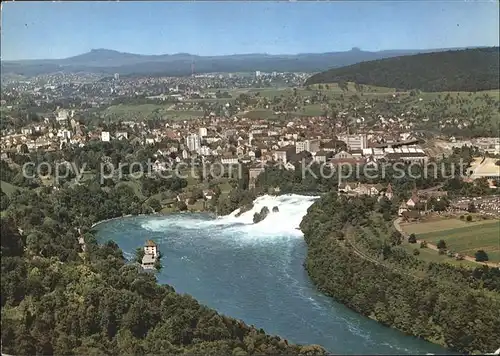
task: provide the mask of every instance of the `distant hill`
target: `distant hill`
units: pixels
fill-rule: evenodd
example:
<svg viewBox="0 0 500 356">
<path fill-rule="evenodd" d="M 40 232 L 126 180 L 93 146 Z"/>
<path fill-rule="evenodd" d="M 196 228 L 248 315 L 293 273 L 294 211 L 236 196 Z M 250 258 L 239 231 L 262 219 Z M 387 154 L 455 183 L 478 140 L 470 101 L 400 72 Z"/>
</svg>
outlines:
<svg viewBox="0 0 500 356">
<path fill-rule="evenodd" d="M 158 55 L 146 55 L 127 53 L 106 49 L 95 49 L 83 54 L 63 59 L 6 61 L 1 61 L 1 70 L 2 76 L 10 74 L 29 76 L 58 72 L 74 73 L 79 72 L 85 72 L 109 74 L 118 73 L 122 75 L 164 75 L 179 76 L 191 74 L 191 65 L 194 64 L 196 73 L 223 72 L 250 72 L 257 71 L 270 72 L 274 71 L 283 72 L 320 72 L 330 68 L 345 66 L 360 62 L 434 51 L 442 51 L 447 49 L 421 50 L 391 50 L 375 52 L 364 51 L 354 47 L 351 51 L 322 53 L 307 53 L 292 55 L 242 54 L 219 56 L 199 56 L 185 53 Z"/>
<path fill-rule="evenodd" d="M 323 83 L 346 82 L 403 89 L 417 89 L 430 92 L 443 91 L 473 91 L 499 89 L 499 47 L 490 48 L 478 48 L 401 56 L 359 63 L 340 68 L 335 68 L 312 76 L 306 81 L 306 85 Z"/>
</svg>

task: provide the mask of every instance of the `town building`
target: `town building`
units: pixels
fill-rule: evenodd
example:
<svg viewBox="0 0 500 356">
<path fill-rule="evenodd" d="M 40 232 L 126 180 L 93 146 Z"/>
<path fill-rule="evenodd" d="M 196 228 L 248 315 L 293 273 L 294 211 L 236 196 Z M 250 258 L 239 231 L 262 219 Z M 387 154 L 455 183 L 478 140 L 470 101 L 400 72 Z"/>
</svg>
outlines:
<svg viewBox="0 0 500 356">
<path fill-rule="evenodd" d="M 282 163 L 285 164 L 292 158 L 292 155 L 296 153 L 296 147 L 292 145 L 288 145 L 281 148 L 275 151 L 274 156 L 274 160 Z"/>
<path fill-rule="evenodd" d="M 255 188 L 255 183 L 258 177 L 265 169 L 262 165 L 254 165 L 256 166 L 251 166 L 249 169 L 249 187 L 252 188 L 250 189 Z"/>
<path fill-rule="evenodd" d="M 154 269 L 156 261 L 158 260 L 159 256 L 159 250 L 158 246 L 155 242 L 151 240 L 147 240 L 145 245 L 144 248 L 144 255 L 142 259 L 141 264 L 144 269 Z"/>
<path fill-rule="evenodd" d="M 208 135 L 208 131 L 207 128 L 203 127 L 200 127 L 199 130 L 199 136 L 202 137 L 206 137 Z"/>
<path fill-rule="evenodd" d="M 147 254 L 145 254 L 142 259 L 142 267 L 145 269 L 154 269 L 156 259 L 153 255 Z"/>
<path fill-rule="evenodd" d="M 154 256 L 155 257 L 158 255 L 159 251 L 158 245 L 152 240 L 147 240 L 145 245 L 144 248 L 144 252 L 146 255 L 149 254 Z"/>
<path fill-rule="evenodd" d="M 311 153 L 315 153 L 319 151 L 320 149 L 320 140 L 307 140 L 303 141 L 300 141 L 296 142 L 296 152 L 297 154 L 301 152 L 306 151 Z"/>
<path fill-rule="evenodd" d="M 102 131 L 104 132 L 101 132 L 101 141 L 105 142 L 109 142 L 110 140 L 110 133 L 106 131 Z"/>
<path fill-rule="evenodd" d="M 195 134 L 191 134 L 187 136 L 186 141 L 187 146 L 189 150 L 193 152 L 197 152 L 200 150 L 201 144 L 201 140 L 199 135 Z"/>
<path fill-rule="evenodd" d="M 344 135 L 339 135 L 339 140 L 344 141 L 349 149 L 352 150 L 362 150 L 368 147 L 367 136 L 366 134 L 348 134 Z"/>
</svg>

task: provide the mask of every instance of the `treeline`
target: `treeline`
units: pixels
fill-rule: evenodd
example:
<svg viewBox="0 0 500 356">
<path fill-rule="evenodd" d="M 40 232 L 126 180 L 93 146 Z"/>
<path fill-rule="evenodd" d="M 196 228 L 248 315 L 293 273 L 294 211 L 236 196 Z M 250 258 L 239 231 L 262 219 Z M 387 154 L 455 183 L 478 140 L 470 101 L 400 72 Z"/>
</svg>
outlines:
<svg viewBox="0 0 500 356">
<path fill-rule="evenodd" d="M 1 257 L 2 353 L 17 355 L 51 354 L 60 355 L 159 355 L 164 354 L 217 355 L 285 354 L 314 355 L 326 353 L 320 346 L 296 346 L 276 336 L 265 335 L 264 331 L 222 315 L 200 304 L 190 296 L 177 294 L 172 287 L 158 284 L 153 274 L 142 272 L 138 266 L 127 263 L 120 248 L 112 241 L 99 245 L 91 232 L 91 225 L 101 219 L 137 213 L 140 207 L 139 200 L 130 188 L 121 186 L 102 188 L 93 181 L 55 191 L 46 187 L 39 191 L 25 190 L 13 193 L 1 221 Z M 79 244 L 78 237 L 84 237 L 85 249 Z"/>
<path fill-rule="evenodd" d="M 322 291 L 356 311 L 404 332 L 442 345 L 461 352 L 474 353 L 492 352 L 498 348 L 498 336 L 500 332 L 500 273 L 496 270 L 483 267 L 472 271 L 418 261 L 398 246 L 402 236 L 380 228 L 380 222 L 376 222 L 372 215 L 380 208 L 374 198 L 349 198 L 329 192 L 311 206 L 301 225 L 308 247 L 306 267 L 310 276 Z M 356 245 L 363 245 L 363 251 L 353 247 L 353 239 Z M 375 236 L 374 228 L 383 234 Z"/>
<path fill-rule="evenodd" d="M 420 54 L 363 62 L 340 68 L 333 69 L 313 75 L 306 81 L 305 85 L 309 85 L 321 83 L 348 82 L 409 90 L 417 89 L 429 92 L 450 91 L 475 91 L 496 89 L 500 88 L 498 80 L 499 73 L 499 47 L 492 47 Z"/>
</svg>

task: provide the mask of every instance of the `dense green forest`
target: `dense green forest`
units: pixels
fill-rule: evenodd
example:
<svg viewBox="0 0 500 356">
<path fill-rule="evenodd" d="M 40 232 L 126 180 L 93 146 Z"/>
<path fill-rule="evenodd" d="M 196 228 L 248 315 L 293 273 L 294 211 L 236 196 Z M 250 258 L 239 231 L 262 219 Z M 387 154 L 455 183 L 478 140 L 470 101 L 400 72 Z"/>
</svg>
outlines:
<svg viewBox="0 0 500 356">
<path fill-rule="evenodd" d="M 97 220 L 140 212 L 140 201 L 131 188 L 126 186 L 102 187 L 93 181 L 55 190 L 47 186 L 38 190 L 26 189 L 16 191 L 3 203 L 1 226 L 1 324 L 2 353 L 17 355 L 51 354 L 60 355 L 155 355 L 166 354 L 217 355 L 286 354 L 311 355 L 324 354 L 325 350 L 318 346 L 296 346 L 276 336 L 266 335 L 264 331 L 222 315 L 200 304 L 190 296 L 177 294 L 171 286 L 158 284 L 154 275 L 143 271 L 139 266 L 127 262 L 118 246 L 112 241 L 98 245 L 89 226 Z M 78 242 L 79 237 L 84 237 L 85 249 Z"/>
<path fill-rule="evenodd" d="M 386 210 L 392 210 L 390 200 L 377 202 L 377 198 L 349 198 L 332 192 L 326 194 L 311 206 L 301 224 L 308 247 L 306 267 L 310 276 L 322 291 L 351 308 L 384 324 L 408 333 L 462 352 L 473 353 L 491 352 L 497 349 L 500 329 L 500 271 L 486 266 L 473 270 L 420 261 L 399 247 L 402 237 L 392 229 L 391 223 L 380 217 Z"/>
<path fill-rule="evenodd" d="M 449 91 L 473 91 L 499 89 L 499 47 L 493 47 L 420 54 L 364 62 L 340 68 L 333 69 L 313 75 L 306 81 L 305 85 L 324 83 L 338 83 L 353 82 L 360 84 L 380 86 L 407 90 L 416 89 L 430 92 Z"/>
<path fill-rule="evenodd" d="M 117 245 L 112 242 L 98 245 L 91 230 L 92 223 L 109 218 L 158 211 L 159 202 L 146 198 L 159 194 L 174 196 L 184 190 L 188 182 L 181 178 L 162 179 L 153 175 L 137 180 L 142 196 L 130 185 L 106 179 L 101 183 L 97 167 L 103 154 L 115 165 L 133 160 L 145 162 L 153 156 L 155 148 L 145 148 L 118 141 L 109 143 L 92 143 L 84 147 L 53 152 L 37 152 L 29 154 L 11 154 L 9 163 L 0 161 L 0 179 L 17 190 L 0 193 L 1 210 L 2 322 L 2 351 L 8 354 L 156 354 L 163 353 L 220 354 L 264 354 L 268 353 L 319 354 L 325 352 L 317 346 L 295 346 L 201 306 L 190 297 L 177 295 L 171 287 L 158 285 L 153 275 L 141 272 L 136 265 L 127 263 Z M 244 169 L 244 179 L 235 181 L 230 194 L 216 194 L 208 206 L 223 215 L 252 203 L 256 196 L 279 189 L 280 193 L 319 194 L 335 190 L 338 183 L 337 175 L 322 179 L 317 165 L 312 165 L 309 173 L 302 177 L 300 170 L 289 171 L 270 166 L 257 178 L 255 190 L 248 190 L 248 170 Z M 381 313 L 375 317 L 382 322 L 426 338 L 425 332 L 411 330 L 393 319 L 400 310 L 397 320 L 408 320 L 408 310 L 384 304 L 384 290 L 370 285 L 366 287 L 349 284 L 344 289 L 347 297 L 333 294 L 323 280 L 337 281 L 329 270 L 318 268 L 315 259 L 310 257 L 308 266 L 313 279 L 327 292 L 362 313 L 370 315 L 375 305 Z M 320 257 L 329 266 L 336 253 L 341 263 L 356 263 L 356 259 L 344 261 L 345 254 L 341 250 L 329 251 L 330 245 L 322 246 L 322 234 L 341 230 L 345 225 L 345 216 L 336 214 L 337 205 L 327 200 L 319 211 L 317 202 L 304 220 L 304 229 L 310 248 L 310 256 Z M 396 179 L 390 168 L 384 177 L 373 179 L 358 177 L 361 182 L 392 184 L 396 196 L 405 199 L 413 187 L 424 188 L 445 182 L 450 195 L 483 195 L 491 192 L 486 183 L 480 184 L 467 183 L 457 178 L 447 179 L 440 175 L 416 180 Z M 61 159 L 87 166 L 90 177 L 75 185 L 74 174 L 62 179 L 55 187 L 43 185 L 39 177 L 25 178 L 19 168 L 25 163 L 48 163 L 53 171 Z M 500 290 L 498 279 L 491 271 L 458 271 L 435 266 L 429 271 L 411 256 L 405 256 L 413 262 L 407 265 L 421 273 L 445 273 L 457 281 L 457 288 L 482 288 L 493 294 Z M 384 200 L 379 203 L 368 199 L 354 211 L 345 203 L 350 217 L 361 218 L 359 222 L 349 220 L 351 225 L 365 224 L 370 211 L 377 211 L 384 221 L 377 226 L 378 235 L 391 234 L 382 228 L 391 218 L 396 206 Z M 455 164 L 462 158 L 467 164 L 477 152 L 474 148 L 462 147 L 443 160 L 446 173 L 452 176 L 465 168 Z M 436 325 L 443 329 L 435 335 L 450 338 L 442 342 L 459 350 L 469 347 L 458 343 L 443 324 L 456 322 L 442 314 Z M 386 262 L 399 263 L 387 246 L 380 246 L 376 244 L 367 246 L 386 255 Z M 379 273 L 381 286 L 387 287 L 391 278 L 364 261 L 357 261 L 363 266 Z M 480 340 L 475 343 L 460 339 L 471 348 L 481 350 L 479 343 L 490 345 Z M 87 248 L 83 251 L 77 240 L 83 236 Z M 217 190 L 217 182 L 208 176 L 213 188 Z M 490 319 L 479 319 L 487 327 Z M 361 232 L 355 241 L 363 243 Z M 313 229 L 314 224 L 320 226 L 320 233 Z M 374 291 L 374 295 L 363 295 L 367 291 Z M 421 328 L 435 325 L 422 323 Z M 482 337 L 488 340 L 489 330 Z M 359 266 L 353 265 L 352 273 Z M 421 317 L 430 317 L 430 312 Z"/>
</svg>

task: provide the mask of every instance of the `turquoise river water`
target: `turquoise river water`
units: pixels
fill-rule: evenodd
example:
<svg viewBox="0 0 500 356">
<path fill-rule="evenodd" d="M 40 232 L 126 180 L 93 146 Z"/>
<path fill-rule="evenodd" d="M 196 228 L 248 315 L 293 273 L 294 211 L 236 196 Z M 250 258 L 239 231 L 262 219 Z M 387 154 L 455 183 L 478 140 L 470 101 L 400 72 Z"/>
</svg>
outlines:
<svg viewBox="0 0 500 356">
<path fill-rule="evenodd" d="M 253 210 L 236 217 L 235 213 L 216 219 L 203 214 L 176 214 L 165 216 L 145 216 L 124 218 L 100 224 L 97 228 L 99 241 L 114 240 L 122 249 L 126 257 L 131 258 L 135 249 L 143 245 L 147 239 L 152 239 L 158 243 L 163 254 L 162 262 L 163 268 L 158 275 L 159 282 L 171 285 L 180 293 L 190 294 L 199 301 L 223 314 L 233 317 L 299 344 L 319 344 L 334 354 L 450 354 L 448 350 L 381 325 L 355 312 L 317 291 L 303 268 L 307 247 L 300 232 L 297 228 L 315 198 L 293 195 L 276 197 L 264 196 L 255 201 Z M 265 220 L 253 225 L 252 218 L 255 211 L 260 211 L 261 206 L 278 207 L 280 212 L 270 214 Z"/>
</svg>

